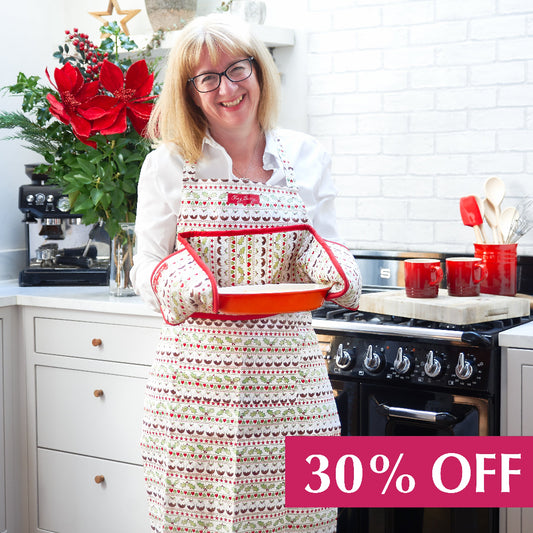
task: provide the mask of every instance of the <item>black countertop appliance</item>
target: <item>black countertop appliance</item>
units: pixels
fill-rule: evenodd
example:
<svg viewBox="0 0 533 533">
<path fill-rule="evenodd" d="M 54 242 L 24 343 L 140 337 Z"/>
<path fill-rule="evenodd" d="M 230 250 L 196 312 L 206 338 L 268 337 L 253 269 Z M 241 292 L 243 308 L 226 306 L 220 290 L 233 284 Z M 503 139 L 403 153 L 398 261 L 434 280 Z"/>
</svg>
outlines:
<svg viewBox="0 0 533 533">
<path fill-rule="evenodd" d="M 27 253 L 27 266 L 19 273 L 19 286 L 26 286 L 108 285 L 109 280 L 110 239 L 100 223 L 90 226 L 84 225 L 81 216 L 70 212 L 70 204 L 68 196 L 64 195 L 59 187 L 48 183 L 48 176 L 34 172 L 35 165 L 25 165 L 27 175 L 32 181 L 19 187 L 19 208 L 24 215 Z"/>
</svg>

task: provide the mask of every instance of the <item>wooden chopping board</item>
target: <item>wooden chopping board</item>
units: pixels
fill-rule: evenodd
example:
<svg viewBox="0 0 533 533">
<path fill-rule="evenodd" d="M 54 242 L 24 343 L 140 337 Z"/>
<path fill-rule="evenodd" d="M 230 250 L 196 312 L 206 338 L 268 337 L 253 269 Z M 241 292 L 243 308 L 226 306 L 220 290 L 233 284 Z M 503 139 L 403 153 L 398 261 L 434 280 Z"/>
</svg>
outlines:
<svg viewBox="0 0 533 533">
<path fill-rule="evenodd" d="M 404 290 L 386 291 L 361 295 L 359 310 L 382 314 L 440 322 L 458 325 L 474 324 L 480 322 L 525 316 L 530 315 L 530 301 L 525 298 L 484 294 L 474 297 L 457 297 L 449 296 L 447 290 L 440 288 L 438 297 L 425 299 L 421 298 L 408 298 Z"/>
</svg>

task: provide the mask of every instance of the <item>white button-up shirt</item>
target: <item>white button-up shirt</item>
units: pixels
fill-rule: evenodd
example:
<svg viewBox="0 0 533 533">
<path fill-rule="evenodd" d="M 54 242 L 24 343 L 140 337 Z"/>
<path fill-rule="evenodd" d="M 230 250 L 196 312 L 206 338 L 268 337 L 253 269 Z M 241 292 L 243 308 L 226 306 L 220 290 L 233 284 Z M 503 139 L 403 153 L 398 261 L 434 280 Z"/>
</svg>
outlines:
<svg viewBox="0 0 533 533">
<path fill-rule="evenodd" d="M 158 263 L 174 251 L 177 221 L 181 204 L 183 159 L 177 151 L 166 145 L 162 145 L 148 155 L 142 167 L 138 187 L 138 201 L 135 227 L 137 250 L 131 275 L 134 288 L 147 304 L 159 311 L 159 306 L 150 284 L 151 274 Z M 294 169 L 294 183 L 307 209 L 311 224 L 320 236 L 326 239 L 338 242 L 334 202 L 337 192 L 330 175 L 331 158 L 317 140 L 306 134 L 289 130 L 279 129 L 266 134 L 266 146 L 263 158 L 264 169 L 274 171 L 267 184 L 274 186 L 287 186 L 284 169 L 278 150 L 276 136 L 280 139 L 287 159 Z M 197 177 L 226 178 L 233 177 L 231 159 L 223 147 L 207 135 L 203 144 L 203 156 L 197 166 Z"/>
</svg>

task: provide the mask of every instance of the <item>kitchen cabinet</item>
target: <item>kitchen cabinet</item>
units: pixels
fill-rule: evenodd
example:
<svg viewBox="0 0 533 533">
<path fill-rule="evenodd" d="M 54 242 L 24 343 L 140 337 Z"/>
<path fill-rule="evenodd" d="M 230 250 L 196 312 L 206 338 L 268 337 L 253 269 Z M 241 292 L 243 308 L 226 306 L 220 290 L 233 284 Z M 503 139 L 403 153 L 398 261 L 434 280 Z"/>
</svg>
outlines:
<svg viewBox="0 0 533 533">
<path fill-rule="evenodd" d="M 531 322 L 501 333 L 499 339 L 502 350 L 502 410 L 501 431 L 502 435 L 519 436 L 533 436 L 533 373 L 533 322 Z M 533 508 L 510 508 L 501 513 L 501 533 L 529 533 L 533 531 Z"/>
<path fill-rule="evenodd" d="M 24 446 L 26 426 L 24 402 L 25 398 L 23 375 L 23 366 L 18 349 L 18 309 L 13 306 L 0 307 L 0 412 L 3 416 L 0 425 L 0 533 L 19 533 L 28 531 L 27 517 L 28 513 L 26 455 L 26 450 Z"/>
<path fill-rule="evenodd" d="M 5 435 L 4 424 L 0 424 L 0 429 L 0 532 L 7 532 L 6 507 L 6 498 L 5 485 L 6 487 L 5 472 L 6 459 L 5 450 Z M 1 386 L 0 403 L 0 412 L 5 412 L 4 405 L 4 384 L 5 382 L 3 374 L 4 360 L 3 348 L 4 340 L 4 320 L 0 319 L 0 371 L 0 382 Z"/>
<path fill-rule="evenodd" d="M 158 341 L 161 324 L 159 316 L 138 316 L 118 313 L 26 306 L 22 310 L 22 324 L 25 336 L 28 425 L 30 532 L 81 533 L 115 533 L 119 532 L 146 533 L 149 529 L 140 444 L 145 383 Z"/>
</svg>

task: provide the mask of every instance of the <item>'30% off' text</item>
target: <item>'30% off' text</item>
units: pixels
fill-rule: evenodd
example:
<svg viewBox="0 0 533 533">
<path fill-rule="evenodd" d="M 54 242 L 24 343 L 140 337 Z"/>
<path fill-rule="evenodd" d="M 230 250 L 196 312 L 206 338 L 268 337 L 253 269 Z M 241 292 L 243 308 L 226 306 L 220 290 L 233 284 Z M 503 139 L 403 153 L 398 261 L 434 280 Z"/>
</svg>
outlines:
<svg viewBox="0 0 533 533">
<path fill-rule="evenodd" d="M 286 505 L 290 507 L 527 507 L 533 506 L 533 492 L 529 490 L 533 477 L 533 437 L 287 437 L 286 442 Z"/>
</svg>

